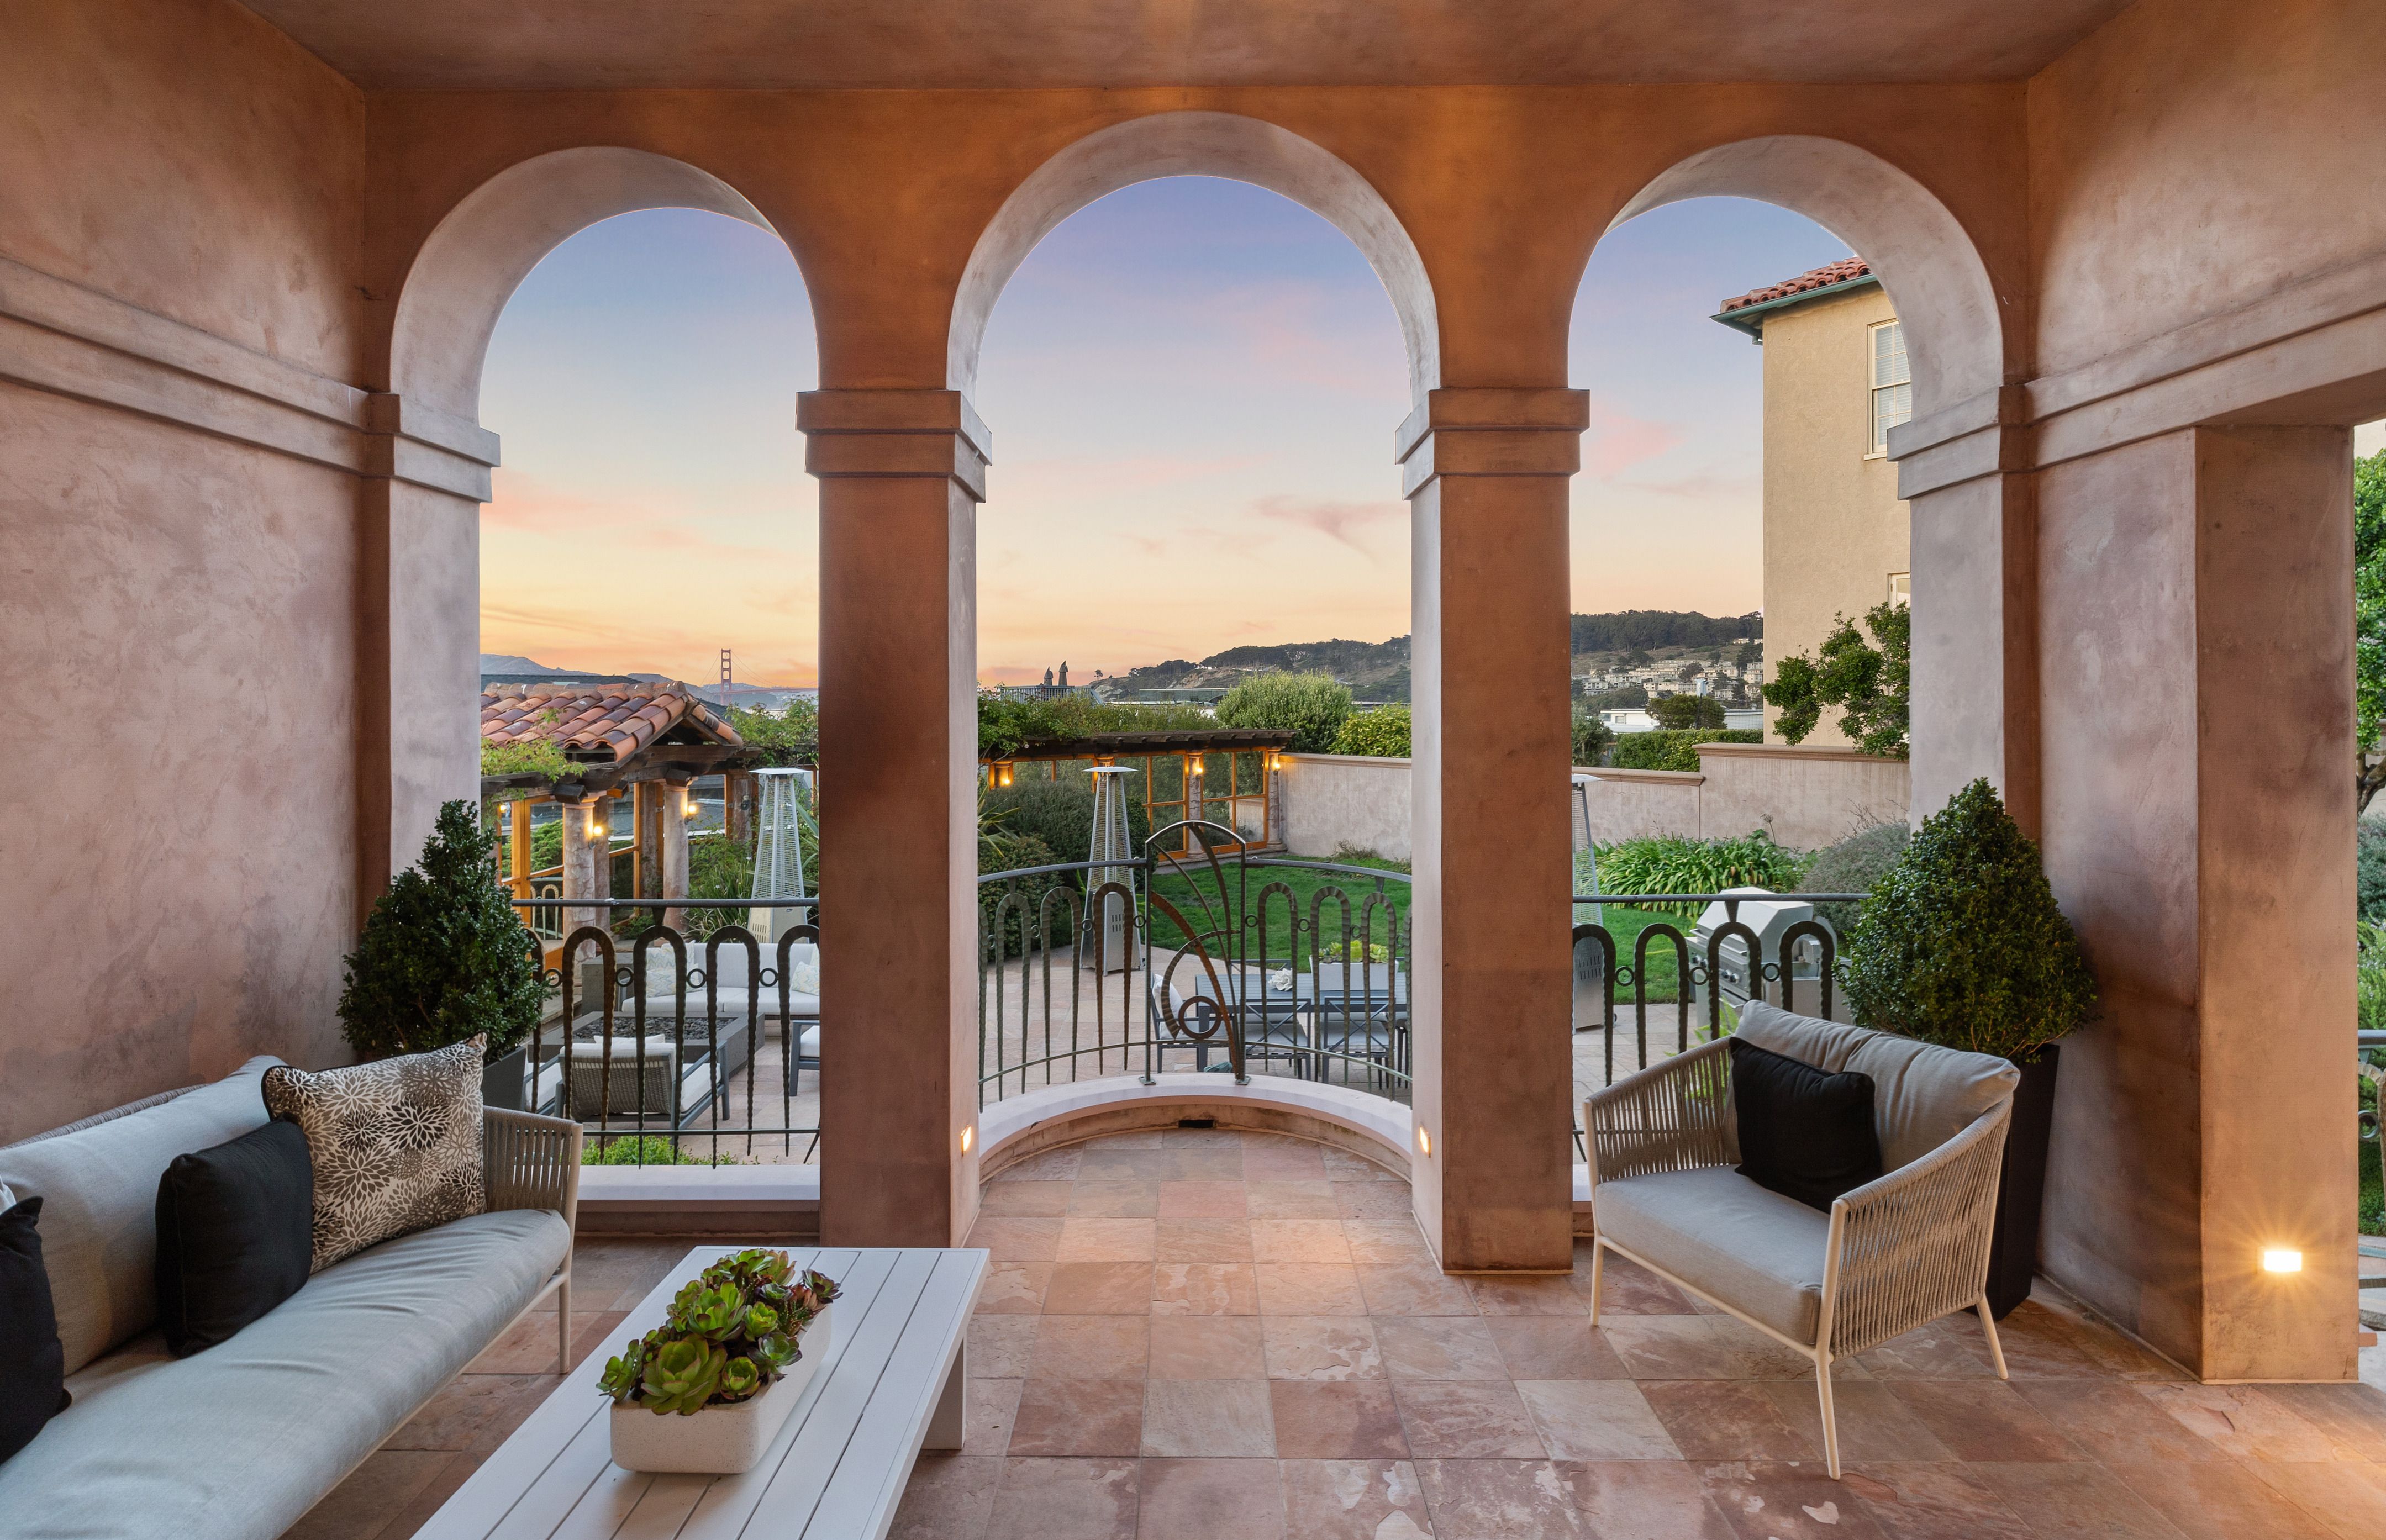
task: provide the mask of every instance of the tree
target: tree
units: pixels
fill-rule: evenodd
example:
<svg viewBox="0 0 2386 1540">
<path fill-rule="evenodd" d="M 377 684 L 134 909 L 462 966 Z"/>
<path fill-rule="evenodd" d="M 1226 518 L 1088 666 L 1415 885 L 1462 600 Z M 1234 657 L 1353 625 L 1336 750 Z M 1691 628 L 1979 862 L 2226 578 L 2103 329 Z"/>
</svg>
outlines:
<svg viewBox="0 0 2386 1540">
<path fill-rule="evenodd" d="M 1670 695 L 1658 697 L 1650 704 L 1649 710 L 1661 730 L 1677 731 L 1703 728 L 1723 728 L 1726 724 L 1726 711 L 1721 702 L 1711 697 L 1682 695 Z"/>
<path fill-rule="evenodd" d="M 2355 462 L 2355 603 L 2356 810 L 2364 810 L 2386 781 L 2386 746 L 2380 742 L 2386 732 L 2386 449 Z"/>
<path fill-rule="evenodd" d="M 1615 741 L 1615 735 L 1595 712 L 1578 711 L 1572 717 L 1572 761 L 1573 765 L 1588 767 L 1598 765 L 1606 749 Z"/>
<path fill-rule="evenodd" d="M 1763 698 L 1779 710 L 1775 726 L 1788 743 L 1800 744 L 1819 723 L 1824 706 L 1840 707 L 1840 732 L 1865 753 L 1904 759 L 1909 754 L 1911 611 L 1904 606 L 1884 601 L 1863 618 L 1877 645 L 1868 645 L 1842 614 L 1814 658 L 1802 654 L 1783 658 L 1776 667 L 1776 678 L 1762 688 Z"/>
<path fill-rule="evenodd" d="M 494 862 L 495 835 L 483 828 L 471 801 L 446 802 L 417 865 L 397 876 L 371 910 L 356 948 L 345 961 L 345 988 L 337 1008 L 348 1043 L 366 1058 L 427 1051 L 486 1033 L 486 1056 L 493 1060 L 514 1048 L 539 1020 L 546 993 L 531 937 L 496 879 Z"/>
<path fill-rule="evenodd" d="M 1291 747 L 1296 752 L 1320 753 L 1328 751 L 1344 720 L 1351 714 L 1350 692 L 1326 673 L 1268 673 L 1248 679 L 1224 694 L 1214 711 L 1217 723 L 1233 728 L 1287 730 L 1293 733 Z"/>
<path fill-rule="evenodd" d="M 729 713 L 731 725 L 746 744 L 760 750 L 766 764 L 773 767 L 810 766 L 817 763 L 819 749 L 819 714 L 815 699 L 798 696 L 790 698 L 779 713 L 763 708 L 733 708 Z"/>
</svg>

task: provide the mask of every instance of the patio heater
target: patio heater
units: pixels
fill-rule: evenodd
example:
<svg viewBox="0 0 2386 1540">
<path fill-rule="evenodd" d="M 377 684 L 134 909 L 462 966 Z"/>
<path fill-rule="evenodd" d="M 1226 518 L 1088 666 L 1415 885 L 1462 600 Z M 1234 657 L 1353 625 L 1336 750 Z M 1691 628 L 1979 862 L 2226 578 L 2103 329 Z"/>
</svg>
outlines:
<svg viewBox="0 0 2386 1540">
<path fill-rule="evenodd" d="M 1136 882 L 1138 864 L 1132 842 L 1128 808 L 1129 780 L 1136 771 L 1115 765 L 1096 765 L 1090 771 L 1094 787 L 1093 828 L 1088 858 L 1086 935 L 1089 942 L 1099 926 L 1099 954 L 1105 972 L 1128 971 L 1141 963 L 1139 941 L 1134 922 Z M 1103 884 L 1114 883 L 1126 888 L 1131 897 L 1124 904 L 1116 896 L 1098 905 L 1093 895 Z M 1080 947 L 1080 966 L 1084 965 L 1087 949 Z"/>
<path fill-rule="evenodd" d="M 1601 891 L 1597 869 L 1595 845 L 1588 798 L 1589 786 L 1594 778 L 1584 774 L 1575 774 L 1572 778 L 1574 795 L 1582 830 L 1582 848 L 1588 858 L 1588 893 L 1597 896 Z M 1603 925 L 1603 905 L 1592 904 L 1593 923 Z"/>
<path fill-rule="evenodd" d="M 760 769 L 754 772 L 760 795 L 752 896 L 756 901 L 810 896 L 802 857 L 801 832 L 812 822 L 811 800 L 813 772 L 804 768 Z M 748 928 L 762 945 L 766 964 L 774 958 L 778 936 L 808 921 L 812 912 L 808 908 L 782 908 L 752 910 Z M 818 990 L 818 952 L 814 944 L 798 942 L 789 952 L 790 988 L 815 995 Z"/>
</svg>

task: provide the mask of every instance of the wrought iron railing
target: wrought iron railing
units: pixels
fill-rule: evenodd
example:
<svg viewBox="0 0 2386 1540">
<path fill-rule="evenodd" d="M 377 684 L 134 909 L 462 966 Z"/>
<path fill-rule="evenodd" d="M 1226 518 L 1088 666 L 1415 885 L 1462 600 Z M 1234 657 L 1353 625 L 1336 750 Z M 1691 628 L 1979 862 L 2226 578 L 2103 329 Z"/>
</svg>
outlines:
<svg viewBox="0 0 2386 1540">
<path fill-rule="evenodd" d="M 609 925 L 580 923 L 562 936 L 558 965 L 545 966 L 552 939 L 533 933 L 527 942 L 561 1008 L 533 1033 L 512 1070 L 492 1065 L 489 1090 L 499 1101 L 582 1121 L 598 1158 L 621 1143 L 631 1163 L 811 1162 L 818 1154 L 819 1003 L 816 989 L 797 987 L 794 947 L 818 945 L 819 897 L 787 899 L 570 899 L 560 907 L 571 911 L 650 911 L 651 923 L 629 937 L 617 937 Z M 698 938 L 662 922 L 667 910 L 805 911 L 808 922 L 780 931 L 769 949 L 742 923 L 722 924 Z M 554 908 L 554 899 L 514 898 L 519 909 Z"/>
</svg>

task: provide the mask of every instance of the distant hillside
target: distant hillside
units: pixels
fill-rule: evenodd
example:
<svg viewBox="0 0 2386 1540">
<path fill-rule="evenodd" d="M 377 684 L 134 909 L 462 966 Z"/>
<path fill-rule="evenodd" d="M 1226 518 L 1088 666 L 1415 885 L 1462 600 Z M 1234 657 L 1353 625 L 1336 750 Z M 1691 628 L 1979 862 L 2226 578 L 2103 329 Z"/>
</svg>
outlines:
<svg viewBox="0 0 2386 1540">
<path fill-rule="evenodd" d="M 1762 613 L 1716 619 L 1698 612 L 1632 611 L 1571 616 L 1571 651 L 1576 656 L 1612 651 L 1650 650 L 1669 647 L 1711 647 L 1744 639 L 1763 638 Z"/>
<path fill-rule="evenodd" d="M 1226 687 L 1252 674 L 1281 671 L 1330 672 L 1363 700 L 1406 700 L 1410 697 L 1411 637 L 1398 636 L 1378 645 L 1344 640 L 1233 647 L 1198 661 L 1175 659 L 1139 668 L 1102 681 L 1107 695 L 1146 690 Z M 1682 648 L 1708 648 L 1762 635 L 1762 615 L 1717 618 L 1698 612 L 1636 611 L 1571 616 L 1571 653 L 1577 655 Z"/>
</svg>

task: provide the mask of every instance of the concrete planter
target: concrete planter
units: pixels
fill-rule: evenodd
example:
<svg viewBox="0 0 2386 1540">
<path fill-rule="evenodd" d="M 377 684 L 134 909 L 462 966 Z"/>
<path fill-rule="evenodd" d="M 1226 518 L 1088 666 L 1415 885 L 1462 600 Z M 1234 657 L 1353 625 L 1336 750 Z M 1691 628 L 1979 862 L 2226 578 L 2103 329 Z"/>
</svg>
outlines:
<svg viewBox="0 0 2386 1540">
<path fill-rule="evenodd" d="M 763 1393 L 743 1403 L 708 1406 L 692 1414 L 657 1414 L 637 1404 L 615 1405 L 609 1412 L 612 1463 L 625 1470 L 662 1473 L 739 1474 L 755 1467 L 768 1451 L 827 1353 L 833 1306 L 823 1309 L 798 1337 L 802 1356 Z"/>
</svg>

